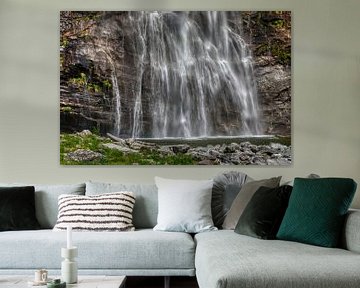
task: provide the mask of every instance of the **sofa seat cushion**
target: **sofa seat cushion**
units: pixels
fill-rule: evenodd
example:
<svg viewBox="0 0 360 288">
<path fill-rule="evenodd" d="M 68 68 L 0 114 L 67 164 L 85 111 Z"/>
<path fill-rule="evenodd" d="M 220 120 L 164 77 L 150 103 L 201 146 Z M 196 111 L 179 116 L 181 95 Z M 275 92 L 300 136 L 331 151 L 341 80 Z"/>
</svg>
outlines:
<svg viewBox="0 0 360 288">
<path fill-rule="evenodd" d="M 78 256 L 77 260 L 79 270 L 104 269 L 115 269 L 120 270 L 133 269 L 194 269 L 194 261 L 195 245 L 191 236 L 185 233 L 152 231 L 152 229 L 146 229 L 130 232 L 73 232 L 73 244 L 78 247 Z M 60 232 L 49 230 L 33 230 L 29 231 L 2 232 L 0 239 L 0 269 L 31 269 L 35 270 L 40 268 L 53 269 L 60 269 L 62 259 L 60 253 L 62 247 L 66 247 L 66 232 Z"/>
<path fill-rule="evenodd" d="M 300 288 L 309 287 L 316 288 L 320 287 L 335 288 L 357 287 L 360 282 L 360 254 L 341 249 L 319 247 L 300 243 L 277 240 L 263 240 L 243 235 L 240 235 L 228 230 L 221 230 L 212 232 L 202 233 L 195 236 L 196 248 L 195 266 L 198 283 L 200 288 L 251 288 L 269 287 L 278 288 Z"/>
</svg>

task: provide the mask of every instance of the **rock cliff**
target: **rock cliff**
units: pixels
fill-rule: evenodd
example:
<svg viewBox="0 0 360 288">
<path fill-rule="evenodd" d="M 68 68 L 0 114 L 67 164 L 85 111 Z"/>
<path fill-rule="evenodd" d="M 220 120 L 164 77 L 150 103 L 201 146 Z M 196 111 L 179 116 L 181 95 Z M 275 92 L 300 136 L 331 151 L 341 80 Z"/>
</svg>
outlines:
<svg viewBox="0 0 360 288">
<path fill-rule="evenodd" d="M 256 105 L 245 102 L 237 103 L 226 96 L 237 90 L 237 83 L 226 86 L 216 87 L 216 78 L 206 78 L 204 82 L 197 82 L 205 88 L 191 84 L 189 89 L 196 92 L 196 102 L 188 104 L 192 99 L 182 97 L 189 92 L 182 93 L 183 86 L 171 77 L 160 79 L 169 79 L 167 85 L 154 77 L 154 71 L 144 68 L 152 57 L 158 57 L 155 51 L 161 51 L 161 45 L 171 45 L 171 38 L 161 43 L 153 43 L 152 54 L 144 57 L 144 48 L 139 33 L 145 33 L 146 37 L 151 37 L 143 31 L 151 31 L 146 28 L 150 20 L 142 21 L 139 15 L 128 12 L 79 12 L 65 11 L 61 13 L 60 30 L 60 103 L 61 131 L 81 131 L 85 129 L 95 130 L 103 134 L 109 132 L 125 138 L 134 136 L 153 137 L 152 131 L 159 130 L 157 135 L 187 136 L 186 131 L 192 129 L 195 136 L 200 136 L 205 126 L 210 127 L 207 133 L 211 135 L 213 129 L 219 131 L 220 135 L 233 135 L 244 133 L 257 134 L 260 128 L 252 127 L 255 118 L 260 120 L 262 134 L 291 136 L 291 16 L 289 12 L 254 12 L 230 13 L 227 17 L 232 31 L 241 31 L 253 57 L 254 68 L 251 72 L 255 75 L 257 91 Z M 151 88 L 158 84 L 158 90 L 163 92 L 173 86 L 187 106 L 182 106 L 190 111 L 190 115 L 171 110 L 171 104 L 160 108 L 156 99 L 167 96 L 165 92 L 155 96 Z M 212 93 L 215 88 L 222 92 L 215 93 L 217 98 L 212 103 L 197 94 L 204 92 Z M 154 119 L 154 114 L 158 115 L 158 119 L 167 119 L 164 115 L 171 115 L 166 126 L 170 134 L 162 134 L 161 128 L 166 125 Z M 214 105 L 220 112 L 205 123 L 201 122 L 205 115 L 215 113 L 210 111 Z M 258 115 L 247 115 L 246 111 L 236 108 L 250 105 Z M 207 31 L 204 24 L 204 33 L 214 34 L 213 38 L 225 40 L 218 35 L 220 31 Z M 198 75 L 199 70 L 187 71 L 187 81 L 192 84 L 191 75 Z M 171 73 L 171 66 L 166 69 L 160 65 L 152 69 L 162 69 L 161 73 Z M 169 54 L 168 63 L 175 63 L 176 52 Z M 210 19 L 194 19 L 201 25 Z M 167 21 L 181 21 L 182 17 L 175 17 Z M 195 110 L 191 107 L 202 105 L 206 108 Z M 188 127 L 175 125 L 174 123 L 187 123 Z M 182 22 L 167 29 L 182 27 Z M 240 128 L 234 127 L 234 118 L 236 123 L 242 123 Z M 210 57 L 216 58 L 215 52 L 209 51 Z M 174 17 L 169 14 L 162 14 L 158 17 Z M 200 48 L 193 39 L 192 47 Z M 152 25 L 161 25 L 157 18 Z M 203 65 L 201 61 L 199 67 L 216 67 Z M 212 20 L 221 21 L 221 16 Z M 201 14 L 193 17 L 206 17 Z M 144 131 L 140 135 L 137 131 Z M 245 70 L 241 68 L 238 73 Z M 192 35 L 194 40 L 197 35 Z"/>
</svg>

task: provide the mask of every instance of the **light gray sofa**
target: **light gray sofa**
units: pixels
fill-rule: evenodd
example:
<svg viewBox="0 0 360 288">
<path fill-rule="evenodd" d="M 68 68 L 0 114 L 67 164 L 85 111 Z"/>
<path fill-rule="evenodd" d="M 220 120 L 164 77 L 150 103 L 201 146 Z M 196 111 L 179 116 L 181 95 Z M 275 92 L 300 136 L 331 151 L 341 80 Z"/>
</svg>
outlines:
<svg viewBox="0 0 360 288">
<path fill-rule="evenodd" d="M 348 215 L 344 233 L 344 249 L 324 248 L 295 242 L 275 240 L 263 240 L 237 234 L 230 230 L 225 230 L 195 235 L 196 248 L 195 263 L 197 280 L 201 288 L 262 288 L 266 287 L 277 288 L 306 288 L 351 288 L 360 287 L 360 211 L 351 211 Z"/>
<path fill-rule="evenodd" d="M 29 231 L 0 232 L 0 275 L 11 274 L 28 274 L 39 268 L 47 268 L 51 275 L 59 274 L 61 262 L 60 249 L 66 245 L 66 232 L 55 232 L 50 229 L 55 223 L 57 212 L 57 197 L 63 193 L 92 195 L 102 193 L 120 191 L 133 191 L 136 196 L 133 219 L 137 231 L 131 232 L 73 232 L 73 242 L 78 248 L 79 255 L 77 259 L 79 268 L 79 274 L 91 274 L 149 276 L 196 276 L 200 288 L 285 287 L 289 288 L 316 287 L 360 287 L 360 211 L 350 211 L 345 222 L 343 249 L 331 249 L 291 242 L 275 240 L 262 240 L 240 235 L 228 230 L 201 233 L 194 236 L 186 233 L 153 231 L 157 218 L 157 190 L 155 185 L 110 184 L 89 182 L 85 184 L 52 186 L 36 185 L 35 202 L 37 210 L 37 217 L 44 230 Z M 13 184 L 0 184 L 0 186 L 13 186 Z"/>
<path fill-rule="evenodd" d="M 80 274 L 120 275 L 161 276 L 194 276 L 195 244 L 191 235 L 186 233 L 162 232 L 152 230 L 157 221 L 157 189 L 155 185 L 117 184 L 97 183 L 89 182 L 85 184 L 65 185 L 35 185 L 35 197 L 36 215 L 43 229 L 39 230 L 0 232 L 0 275 L 33 273 L 36 269 L 44 268 L 48 269 L 50 274 L 59 274 L 62 259 L 60 254 L 61 248 L 66 246 L 66 232 L 51 231 L 57 220 L 57 199 L 60 194 L 90 195 L 120 191 L 133 191 L 136 196 L 136 202 L 133 213 L 133 222 L 136 228 L 135 232 L 73 232 L 73 244 L 78 247 L 78 256 L 77 260 Z M 21 186 L 25 184 L 5 184 L 0 182 L 0 186 Z"/>
</svg>

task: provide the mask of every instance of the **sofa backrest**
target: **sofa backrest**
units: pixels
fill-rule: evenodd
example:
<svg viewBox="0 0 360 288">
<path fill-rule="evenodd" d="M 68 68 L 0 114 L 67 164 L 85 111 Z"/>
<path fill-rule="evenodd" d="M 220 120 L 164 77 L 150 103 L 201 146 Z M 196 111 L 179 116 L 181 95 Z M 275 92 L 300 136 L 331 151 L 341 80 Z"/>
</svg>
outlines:
<svg viewBox="0 0 360 288">
<path fill-rule="evenodd" d="M 353 252 L 360 253 L 360 235 L 359 230 L 360 232 L 360 209 L 350 209 L 347 214 L 345 219 L 343 231 L 341 241 L 342 246 L 340 247 L 346 249 Z"/>
<path fill-rule="evenodd" d="M 125 191 L 130 191 L 134 193 L 136 197 L 135 205 L 133 212 L 133 223 L 136 229 L 145 228 L 153 228 L 157 224 L 158 204 L 158 195 L 157 188 L 155 184 L 136 184 L 116 183 L 88 182 L 86 182 L 86 195 L 96 195 L 105 193 Z"/>
</svg>

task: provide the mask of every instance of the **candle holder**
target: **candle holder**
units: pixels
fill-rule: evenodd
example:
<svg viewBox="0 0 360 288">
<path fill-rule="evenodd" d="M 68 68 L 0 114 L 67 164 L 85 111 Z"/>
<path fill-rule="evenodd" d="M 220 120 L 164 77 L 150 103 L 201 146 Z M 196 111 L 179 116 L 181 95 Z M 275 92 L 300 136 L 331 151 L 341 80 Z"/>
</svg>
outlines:
<svg viewBox="0 0 360 288">
<path fill-rule="evenodd" d="M 75 260 L 75 256 L 76 258 L 78 254 L 78 250 L 77 247 L 72 247 L 70 248 L 61 248 L 61 256 L 66 259 L 64 259 L 61 264 L 61 279 L 67 283 L 68 284 L 78 283 L 77 282 L 78 274 L 77 263 Z"/>
</svg>

